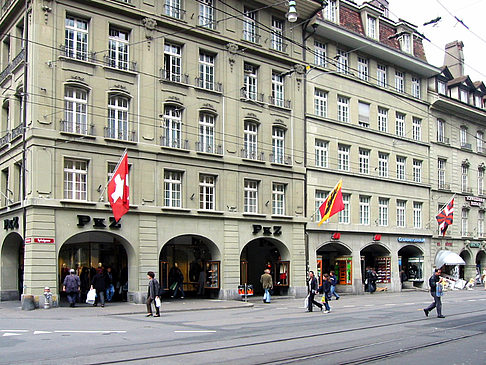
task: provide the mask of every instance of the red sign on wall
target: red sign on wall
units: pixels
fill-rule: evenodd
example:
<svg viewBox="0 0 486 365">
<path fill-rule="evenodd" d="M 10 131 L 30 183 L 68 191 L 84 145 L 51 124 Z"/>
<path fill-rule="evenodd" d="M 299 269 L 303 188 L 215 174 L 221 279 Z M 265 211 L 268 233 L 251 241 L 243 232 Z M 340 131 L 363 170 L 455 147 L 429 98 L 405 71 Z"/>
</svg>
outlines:
<svg viewBox="0 0 486 365">
<path fill-rule="evenodd" d="M 47 238 L 35 237 L 33 238 L 26 238 L 25 241 L 26 244 L 32 243 L 36 243 L 51 244 L 55 243 L 55 242 L 54 238 Z"/>
</svg>

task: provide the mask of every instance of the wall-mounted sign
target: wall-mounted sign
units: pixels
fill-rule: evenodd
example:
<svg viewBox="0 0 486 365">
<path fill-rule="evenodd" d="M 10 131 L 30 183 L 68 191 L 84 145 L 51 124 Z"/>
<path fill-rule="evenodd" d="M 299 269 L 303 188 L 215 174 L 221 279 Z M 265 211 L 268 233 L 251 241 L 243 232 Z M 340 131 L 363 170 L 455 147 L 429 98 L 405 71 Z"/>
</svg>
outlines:
<svg viewBox="0 0 486 365">
<path fill-rule="evenodd" d="M 447 247 L 452 247 L 453 245 L 453 243 L 451 242 L 446 242 L 445 245 Z"/>
<path fill-rule="evenodd" d="M 262 231 L 264 235 L 269 235 L 280 236 L 282 233 L 281 226 L 272 226 L 274 227 L 267 226 L 263 226 L 258 224 L 254 224 L 253 226 L 252 224 L 253 230 L 252 234 L 256 234 Z"/>
<path fill-rule="evenodd" d="M 14 229 L 18 229 L 19 227 L 19 218 L 17 217 L 15 217 L 11 219 L 4 219 L 4 228 L 5 230 Z"/>
<path fill-rule="evenodd" d="M 35 243 L 49 244 L 53 244 L 55 243 L 55 239 L 53 238 L 45 238 L 37 237 L 34 237 L 30 238 L 26 238 L 25 241 L 26 244 Z"/>
<path fill-rule="evenodd" d="M 480 197 L 472 196 L 465 196 L 465 200 L 470 202 L 470 206 L 474 206 L 479 207 L 484 203 L 485 199 Z"/>
<path fill-rule="evenodd" d="M 423 243 L 425 242 L 425 238 L 416 238 L 402 237 L 398 237 L 397 240 L 398 242 L 415 243 Z"/>
<path fill-rule="evenodd" d="M 470 248 L 480 248 L 481 246 L 480 242 L 470 242 L 469 245 Z"/>
<path fill-rule="evenodd" d="M 91 221 L 91 217 L 87 215 L 77 215 L 78 222 L 77 225 L 79 227 L 83 227 Z M 105 218 L 93 218 L 93 228 L 105 228 L 108 226 L 105 224 L 106 220 Z M 110 217 L 109 220 L 110 223 L 108 227 L 113 229 L 117 229 L 121 228 L 121 224 L 119 223 L 120 221 L 117 223 L 114 217 Z"/>
</svg>

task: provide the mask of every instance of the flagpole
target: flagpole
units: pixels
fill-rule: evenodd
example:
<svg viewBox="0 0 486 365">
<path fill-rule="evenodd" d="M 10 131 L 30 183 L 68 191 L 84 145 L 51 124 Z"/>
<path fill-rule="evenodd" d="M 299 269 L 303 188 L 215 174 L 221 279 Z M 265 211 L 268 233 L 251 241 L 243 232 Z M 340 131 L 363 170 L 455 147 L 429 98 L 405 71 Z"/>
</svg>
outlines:
<svg viewBox="0 0 486 365">
<path fill-rule="evenodd" d="M 109 183 L 110 183 L 114 176 L 112 175 L 110 179 L 108 180 L 103 189 L 100 193 L 99 202 L 103 201 L 103 197 L 104 193 L 106 190 Z M 116 171 L 120 165 L 124 157 L 127 152 L 127 148 L 126 147 L 123 153 L 115 168 L 113 171 Z"/>
<path fill-rule="evenodd" d="M 427 222 L 426 226 L 429 225 L 430 227 L 430 223 L 434 220 L 436 220 L 436 216 L 454 199 L 457 194 L 458 193 L 454 193 L 452 197 L 444 204 L 434 216 L 430 218 L 431 219 Z"/>
</svg>

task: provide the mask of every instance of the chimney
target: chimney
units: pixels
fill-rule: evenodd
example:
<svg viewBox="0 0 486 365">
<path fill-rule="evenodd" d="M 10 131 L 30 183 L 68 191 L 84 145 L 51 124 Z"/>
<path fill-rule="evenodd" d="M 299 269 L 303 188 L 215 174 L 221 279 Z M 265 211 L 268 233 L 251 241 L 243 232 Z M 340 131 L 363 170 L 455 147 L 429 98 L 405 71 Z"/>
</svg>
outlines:
<svg viewBox="0 0 486 365">
<path fill-rule="evenodd" d="M 463 49 L 464 45 L 462 41 L 455 41 L 449 43 L 445 45 L 445 50 L 444 65 L 447 66 L 453 77 L 456 78 L 464 75 L 464 58 Z"/>
</svg>

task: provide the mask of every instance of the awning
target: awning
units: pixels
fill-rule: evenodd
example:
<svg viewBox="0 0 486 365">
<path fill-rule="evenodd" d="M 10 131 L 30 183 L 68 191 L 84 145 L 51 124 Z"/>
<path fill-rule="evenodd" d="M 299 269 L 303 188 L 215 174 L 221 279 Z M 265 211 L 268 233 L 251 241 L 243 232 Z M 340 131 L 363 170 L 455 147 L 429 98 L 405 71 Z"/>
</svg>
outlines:
<svg viewBox="0 0 486 365">
<path fill-rule="evenodd" d="M 457 254 L 453 252 L 446 250 L 442 250 L 438 252 L 436 256 L 435 263 L 436 268 L 440 268 L 444 265 L 464 265 L 466 264 L 464 260 Z"/>
</svg>

